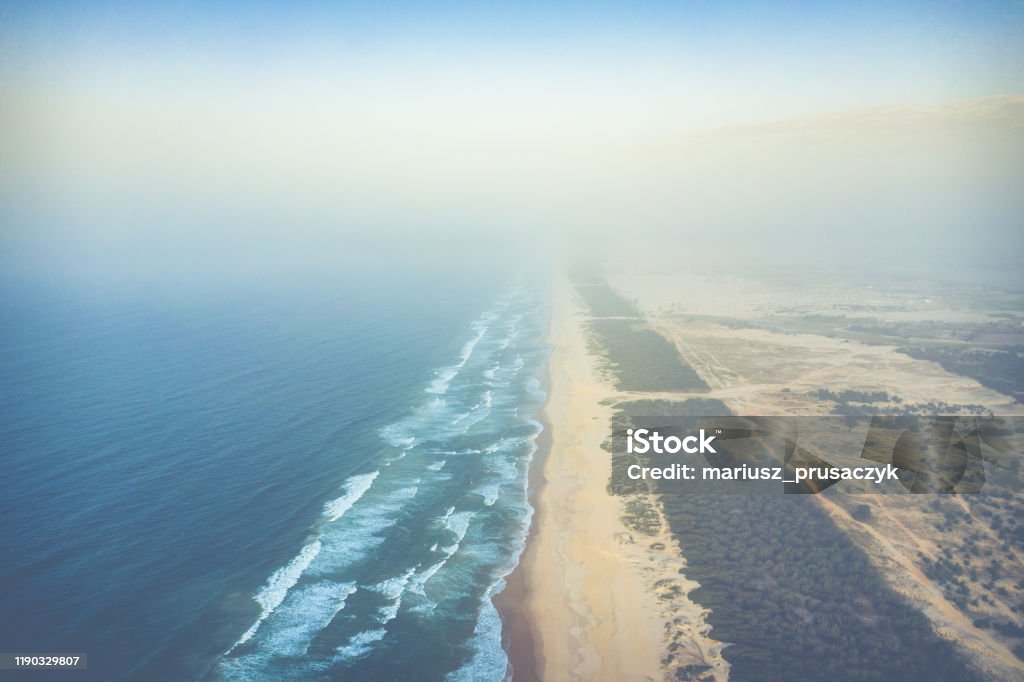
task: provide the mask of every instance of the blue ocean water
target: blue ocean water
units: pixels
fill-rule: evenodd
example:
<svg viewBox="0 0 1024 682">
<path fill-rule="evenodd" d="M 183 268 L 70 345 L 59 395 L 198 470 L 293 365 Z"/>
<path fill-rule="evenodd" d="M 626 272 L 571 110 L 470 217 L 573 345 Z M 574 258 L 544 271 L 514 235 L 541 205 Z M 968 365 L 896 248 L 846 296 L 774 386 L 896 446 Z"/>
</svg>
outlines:
<svg viewBox="0 0 1024 682">
<path fill-rule="evenodd" d="M 73 674 L 79 680 L 502 679 L 507 663 L 500 645 L 500 620 L 490 600 L 517 559 L 529 522 L 525 475 L 540 428 L 546 311 L 542 286 L 528 278 L 363 275 L 287 287 L 207 291 L 184 296 L 58 297 L 27 289 L 0 304 L 0 640 L 4 651 L 87 652 L 90 670 Z"/>
</svg>

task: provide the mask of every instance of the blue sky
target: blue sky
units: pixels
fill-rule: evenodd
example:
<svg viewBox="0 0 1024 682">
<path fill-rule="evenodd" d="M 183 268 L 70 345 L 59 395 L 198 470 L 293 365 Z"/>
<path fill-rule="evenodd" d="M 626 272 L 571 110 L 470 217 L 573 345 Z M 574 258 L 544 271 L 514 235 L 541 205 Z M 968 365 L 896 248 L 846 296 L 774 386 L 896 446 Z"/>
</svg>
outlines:
<svg viewBox="0 0 1024 682">
<path fill-rule="evenodd" d="M 930 234 L 1003 236 L 1024 214 L 1017 188 L 1024 182 L 1024 2 L 646 3 L 392 3 L 18 3 L 6 2 L 0 6 L 0 242 L 11 254 L 62 243 L 99 254 L 123 253 L 126 246 L 155 253 L 202 242 L 221 224 L 220 244 L 255 235 L 270 248 L 302 227 L 312 243 L 330 242 L 336 233 L 385 225 L 411 230 L 463 226 L 467 229 L 615 230 L 619 224 L 682 231 L 723 224 L 738 233 L 787 230 L 804 236 L 828 224 L 850 236 L 867 229 L 886 236 L 901 231 L 918 241 Z"/>
<path fill-rule="evenodd" d="M 828 94 L 842 80 L 860 96 L 881 101 L 904 91 L 911 98 L 963 97 L 1020 91 L 1024 86 L 1024 2 L 935 2 L 721 3 L 500 2 L 233 3 L 176 2 L 168 3 L 5 3 L 0 11 L 0 40 L 4 73 L 40 64 L 94 64 L 118 60 L 169 62 L 215 69 L 252 69 L 276 60 L 299 57 L 362 60 L 369 65 L 426 57 L 454 66 L 479 57 L 510 62 L 540 56 L 557 64 L 643 66 L 650 62 L 740 77 L 785 71 Z"/>
</svg>

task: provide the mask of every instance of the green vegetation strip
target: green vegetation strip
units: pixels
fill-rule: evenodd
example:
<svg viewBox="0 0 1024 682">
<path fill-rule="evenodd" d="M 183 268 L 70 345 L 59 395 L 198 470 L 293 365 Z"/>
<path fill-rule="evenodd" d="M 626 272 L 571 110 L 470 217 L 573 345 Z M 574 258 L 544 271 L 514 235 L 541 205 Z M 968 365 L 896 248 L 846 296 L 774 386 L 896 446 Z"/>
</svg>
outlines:
<svg viewBox="0 0 1024 682">
<path fill-rule="evenodd" d="M 801 495 L 678 494 L 672 481 L 651 481 L 651 492 L 659 494 L 670 529 L 677 538 L 687 561 L 686 576 L 702 584 L 690 597 L 712 611 L 708 619 L 715 639 L 732 644 L 722 652 L 731 665 L 731 681 L 889 680 L 972 681 L 979 678 L 952 645 L 935 634 L 926 617 L 893 591 L 863 552 L 834 523 L 815 498 Z M 685 401 L 637 401 L 618 405 L 614 428 L 626 428 L 637 416 L 677 425 L 691 417 L 729 415 L 729 411 L 719 401 L 693 400 Z M 625 470 L 615 459 L 624 448 L 613 449 L 613 477 L 608 487 L 616 495 L 648 491 L 616 473 Z M 645 455 L 629 455 L 644 464 Z"/>
<path fill-rule="evenodd" d="M 617 319 L 596 319 L 591 321 L 590 326 L 595 344 L 609 361 L 608 369 L 615 375 L 617 389 L 625 391 L 678 392 L 701 392 L 709 390 L 708 386 L 682 358 L 676 347 L 655 331 L 636 321 Z"/>
</svg>

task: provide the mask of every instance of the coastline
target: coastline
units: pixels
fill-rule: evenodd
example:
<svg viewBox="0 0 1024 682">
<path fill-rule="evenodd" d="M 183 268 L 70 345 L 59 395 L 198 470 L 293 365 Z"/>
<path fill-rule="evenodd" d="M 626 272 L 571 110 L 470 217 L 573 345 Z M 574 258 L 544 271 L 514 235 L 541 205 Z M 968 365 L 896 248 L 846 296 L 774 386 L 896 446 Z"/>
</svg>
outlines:
<svg viewBox="0 0 1024 682">
<path fill-rule="evenodd" d="M 543 659 L 539 638 L 534 620 L 530 617 L 528 606 L 530 594 L 528 576 L 536 560 L 536 538 L 541 521 L 542 510 L 538 502 L 547 482 L 544 471 L 551 452 L 552 431 L 548 413 L 551 396 L 551 358 L 549 357 L 541 378 L 543 388 L 546 395 L 544 404 L 536 418 L 543 427 L 536 440 L 536 449 L 528 467 L 527 478 L 527 499 L 533 511 L 518 563 L 505 578 L 506 585 L 502 591 L 494 595 L 492 602 L 497 609 L 502 622 L 502 645 L 508 659 L 509 667 L 506 679 L 514 679 L 518 682 L 538 682 L 542 679 Z M 543 339 L 544 346 L 551 347 L 551 327 L 554 317 L 551 313 Z"/>
<path fill-rule="evenodd" d="M 505 579 L 506 587 L 493 597 L 492 601 L 499 613 L 502 623 L 502 644 L 509 661 L 511 677 L 518 682 L 536 682 L 542 679 L 543 660 L 535 625 L 528 613 L 529 587 L 527 576 L 536 560 L 536 536 L 539 524 L 540 511 L 536 502 L 546 482 L 544 475 L 544 465 L 550 453 L 551 437 L 550 425 L 546 419 L 546 407 L 538 417 L 543 429 L 537 439 L 537 449 L 528 469 L 528 499 L 533 511 L 523 550 L 516 566 Z"/>
<path fill-rule="evenodd" d="M 544 451 L 532 463 L 530 486 L 534 516 L 520 563 L 509 577 L 501 610 L 506 631 L 503 635 L 515 679 L 592 679 L 596 677 L 635 679 L 663 679 L 662 661 L 665 650 L 665 626 L 656 597 L 649 589 L 651 567 L 644 543 L 636 543 L 621 520 L 622 502 L 607 491 L 612 462 L 601 446 L 606 437 L 611 415 L 609 400 L 617 393 L 602 380 L 580 322 L 581 313 L 570 283 L 560 276 L 553 292 L 551 325 L 548 340 L 551 351 L 548 367 L 549 390 L 543 413 L 547 436 Z"/>
</svg>

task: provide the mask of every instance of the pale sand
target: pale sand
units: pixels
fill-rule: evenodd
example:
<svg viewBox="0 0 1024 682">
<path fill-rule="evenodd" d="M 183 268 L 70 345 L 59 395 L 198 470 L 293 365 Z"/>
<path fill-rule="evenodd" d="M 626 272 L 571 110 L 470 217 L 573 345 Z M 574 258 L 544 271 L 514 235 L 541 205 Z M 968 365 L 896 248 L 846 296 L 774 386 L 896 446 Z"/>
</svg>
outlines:
<svg viewBox="0 0 1024 682">
<path fill-rule="evenodd" d="M 782 334 L 760 329 L 734 329 L 713 322 L 675 319 L 667 311 L 699 312 L 750 318 L 798 302 L 807 309 L 819 302 L 822 313 L 828 313 L 835 291 L 761 289 L 726 278 L 703 278 L 676 273 L 656 276 L 619 275 L 612 279 L 616 287 L 638 302 L 649 315 L 650 325 L 675 344 L 681 354 L 712 389 L 705 397 L 722 399 L 736 414 L 826 414 L 829 408 L 807 394 L 820 388 L 874 390 L 885 389 L 911 403 L 941 400 L 951 404 L 980 404 L 1001 415 L 1024 414 L 1024 405 L 979 384 L 976 380 L 949 373 L 936 363 L 913 359 L 897 352 L 893 346 L 870 345 L 809 334 Z M 928 502 L 913 496 L 859 496 L 858 502 L 871 504 L 874 522 L 869 526 L 855 521 L 827 495 L 815 497 L 843 530 L 863 548 L 894 589 L 923 611 L 939 635 L 957 643 L 986 675 L 997 680 L 1023 679 L 1024 664 L 995 633 L 975 627 L 970 618 L 945 597 L 941 588 L 926 577 L 918 564 L 918 553 L 935 558 L 949 543 L 940 548 Z M 992 614 L 1015 623 L 1020 619 L 993 593 Z M 974 518 L 972 528 L 992 535 L 983 519 Z M 842 295 L 852 304 L 865 301 L 849 290 Z M 1005 588 L 1015 592 L 1020 588 L 1008 583 Z M 934 309 L 929 315 L 943 317 Z"/>
<path fill-rule="evenodd" d="M 621 521 L 623 498 L 608 494 L 612 458 L 601 446 L 610 433 L 611 400 L 625 398 L 605 382 L 588 350 L 583 330 L 583 313 L 568 281 L 560 280 L 554 290 L 551 333 L 550 392 L 545 414 L 551 429 L 550 451 L 543 470 L 546 481 L 536 500 L 539 521 L 530 547 L 531 559 L 525 571 L 527 616 L 532 624 L 544 680 L 597 679 L 662 680 L 674 666 L 701 663 L 713 665 L 716 679 L 726 678 L 728 667 L 720 655 L 721 644 L 710 638 L 705 620 L 706 611 L 684 596 L 697 585 L 680 574 L 685 565 L 664 523 L 659 536 L 638 536 Z M 681 595 L 671 599 L 659 598 L 667 582 L 680 586 Z M 671 641 L 679 647 L 672 665 L 663 665 Z"/>
</svg>

